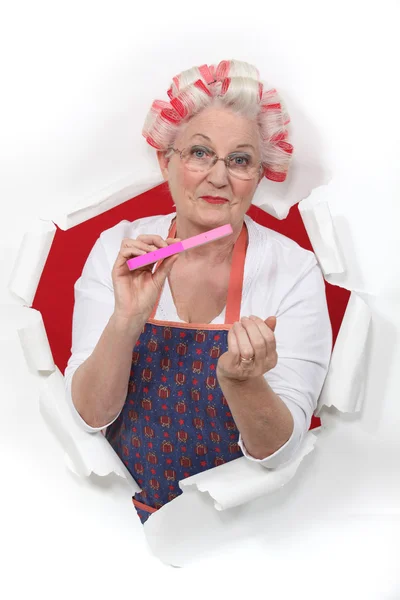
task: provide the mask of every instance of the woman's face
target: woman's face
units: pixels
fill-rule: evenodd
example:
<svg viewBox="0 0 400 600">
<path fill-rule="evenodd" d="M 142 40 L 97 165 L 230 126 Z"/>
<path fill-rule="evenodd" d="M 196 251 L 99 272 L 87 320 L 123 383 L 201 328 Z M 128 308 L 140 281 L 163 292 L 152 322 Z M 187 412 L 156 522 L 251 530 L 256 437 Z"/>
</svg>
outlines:
<svg viewBox="0 0 400 600">
<path fill-rule="evenodd" d="M 164 153 L 159 152 L 158 157 L 164 177 L 168 182 L 178 215 L 201 227 L 213 228 L 227 223 L 239 225 L 250 206 L 256 189 L 262 175 L 256 175 L 252 180 L 242 180 L 231 175 L 223 161 L 219 161 L 209 170 L 205 172 L 192 171 L 187 168 L 177 152 L 169 159 L 165 159 Z M 223 108 L 210 107 L 205 109 L 190 119 L 179 132 L 173 147 L 180 150 L 195 147 L 211 149 L 218 157 L 223 158 L 235 151 L 250 154 L 256 163 L 260 163 L 260 137 L 256 122 Z M 215 199 L 221 199 L 221 202 L 215 203 Z"/>
</svg>

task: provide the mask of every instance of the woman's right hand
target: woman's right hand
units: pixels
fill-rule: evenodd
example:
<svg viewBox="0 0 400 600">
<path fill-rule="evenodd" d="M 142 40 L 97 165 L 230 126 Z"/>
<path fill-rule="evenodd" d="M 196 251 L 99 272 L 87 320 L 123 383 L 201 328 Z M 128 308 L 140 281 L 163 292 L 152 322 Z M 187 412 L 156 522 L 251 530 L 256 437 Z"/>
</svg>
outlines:
<svg viewBox="0 0 400 600">
<path fill-rule="evenodd" d="M 174 255 L 164 260 L 154 274 L 152 272 L 154 264 L 130 271 L 126 263 L 128 259 L 148 253 L 167 246 L 180 240 L 176 238 L 169 238 L 165 240 L 159 235 L 139 235 L 136 239 L 126 238 L 122 240 L 120 250 L 113 267 L 112 273 L 115 301 L 114 314 L 120 317 L 140 319 L 145 323 L 150 316 L 166 278 L 171 270 L 179 255 Z"/>
</svg>

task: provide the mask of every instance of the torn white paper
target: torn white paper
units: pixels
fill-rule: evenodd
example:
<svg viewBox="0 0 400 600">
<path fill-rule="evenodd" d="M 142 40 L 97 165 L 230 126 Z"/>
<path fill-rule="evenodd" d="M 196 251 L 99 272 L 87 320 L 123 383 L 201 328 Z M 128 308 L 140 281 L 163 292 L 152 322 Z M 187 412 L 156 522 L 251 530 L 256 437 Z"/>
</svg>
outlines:
<svg viewBox="0 0 400 600">
<path fill-rule="evenodd" d="M 41 313 L 34 309 L 22 306 L 10 305 L 2 308 L 1 330 L 0 334 L 7 334 L 8 327 L 12 330 L 17 332 L 27 364 L 32 371 L 45 372 L 54 372 L 55 366 L 44 325 Z"/>
<path fill-rule="evenodd" d="M 18 327 L 18 334 L 26 359 L 27 363 L 32 370 L 36 370 L 40 372 L 54 372 L 55 366 L 48 340 L 41 313 L 34 309 L 25 307 L 24 324 Z"/>
<path fill-rule="evenodd" d="M 183 493 L 150 516 L 144 525 L 144 529 L 147 541 L 154 555 L 167 564 L 177 566 L 184 566 L 192 561 L 194 554 L 198 557 L 209 553 L 212 548 L 222 548 L 239 539 L 245 540 L 250 533 L 245 515 L 254 510 L 248 503 L 282 488 L 295 474 L 302 459 L 311 452 L 315 444 L 316 437 L 313 433 L 308 432 L 299 451 L 299 455 L 289 464 L 278 469 L 269 471 L 261 466 L 251 462 L 243 457 L 191 477 L 180 482 Z"/>
<path fill-rule="evenodd" d="M 199 492 L 208 492 L 214 501 L 214 505 L 217 510 L 223 510 L 240 505 L 275 491 L 287 483 L 295 474 L 303 458 L 313 450 L 317 438 L 310 430 L 306 435 L 294 459 L 277 469 L 267 469 L 258 464 L 243 457 L 229 462 L 179 481 L 180 488 L 185 492 L 188 487 L 195 486 Z"/>
<path fill-rule="evenodd" d="M 163 179 L 158 165 L 153 164 L 154 157 L 150 156 L 146 171 L 133 172 L 127 176 L 94 193 L 88 198 L 83 198 L 64 213 L 56 215 L 52 213 L 48 215 L 43 214 L 41 218 L 52 220 L 61 230 L 66 230 L 103 213 L 163 183 Z M 277 183 L 263 178 L 260 183 L 253 198 L 253 204 L 269 214 L 281 220 L 286 218 L 291 207 L 310 194 L 315 187 L 328 183 L 330 176 L 326 173 L 322 173 L 314 164 L 299 164 L 297 156 L 293 162 L 285 182 Z"/>
<path fill-rule="evenodd" d="M 22 299 L 27 306 L 31 306 L 35 295 L 40 278 L 52 244 L 56 230 L 56 228 L 52 222 L 39 219 L 36 219 L 24 235 L 14 267 L 10 278 L 9 287 L 10 291 Z"/>
<path fill-rule="evenodd" d="M 232 536 L 235 511 L 252 501 L 278 491 L 294 477 L 304 457 L 313 450 L 317 437 L 308 431 L 295 458 L 278 469 L 267 469 L 244 457 L 198 474 L 179 482 L 183 494 L 151 515 L 144 527 L 150 545 L 157 556 L 170 564 L 181 564 L 185 559 L 171 543 L 175 536 L 197 535 L 199 527 Z M 45 421 L 66 452 L 66 465 L 79 476 L 88 477 L 92 473 L 103 477 L 114 473 L 127 481 L 132 495 L 141 489 L 101 432 L 89 434 L 79 426 L 66 400 L 64 378 L 51 360 L 53 373 L 47 378 L 40 396 L 40 411 Z M 32 302 L 55 232 L 53 221 L 62 229 L 67 229 L 105 212 L 118 205 L 161 183 L 161 176 L 158 170 L 153 172 L 145 179 L 137 175 L 121 180 L 74 206 L 72 210 L 48 221 L 40 221 L 40 227 L 29 233 L 22 247 L 12 279 L 12 291 L 27 301 Z M 365 347 L 370 321 L 369 309 L 357 295 L 353 294 L 342 325 L 318 408 L 333 405 L 344 411 L 359 410 L 362 402 Z M 345 270 L 336 241 L 332 219 L 324 196 L 325 192 L 322 187 L 317 195 L 301 203 L 300 212 L 327 282 L 332 274 L 343 274 Z M 295 164 L 286 183 L 280 185 L 263 179 L 254 200 L 254 204 L 279 219 L 285 218 L 293 205 L 310 194 L 314 187 L 326 183 L 327 175 L 323 177 L 314 167 L 297 169 Z M 21 330 L 20 337 L 28 362 L 32 363 L 39 355 L 41 368 L 46 364 L 44 349 L 50 351 L 41 318 L 36 324 L 37 331 L 27 328 Z M 183 523 L 187 524 L 187 532 L 182 534 Z M 29 260 L 24 257 L 28 251 Z"/>
<path fill-rule="evenodd" d="M 361 268 L 360 261 L 362 257 L 357 255 L 357 251 L 346 221 L 341 215 L 332 215 L 329 206 L 333 206 L 336 194 L 344 194 L 339 183 L 331 183 L 327 186 L 323 186 L 313 190 L 309 197 L 299 203 L 299 210 L 314 251 L 327 282 L 351 291 L 376 295 L 380 292 L 381 286 L 379 280 L 379 269 L 375 266 L 369 269 L 367 279 Z"/>
<path fill-rule="evenodd" d="M 335 236 L 334 228 L 328 202 L 324 197 L 324 188 L 321 188 L 317 196 L 313 195 L 310 197 L 301 201 L 298 208 L 314 251 L 324 275 L 325 276 L 335 273 L 344 273 L 344 267 Z"/>
<path fill-rule="evenodd" d="M 92 472 L 102 477 L 114 473 L 123 478 L 128 482 L 133 494 L 140 491 L 141 489 L 112 448 L 104 436 L 100 433 L 89 433 L 82 430 L 76 422 L 68 405 L 65 396 L 65 388 L 64 379 L 60 371 L 56 367 L 56 371 L 47 378 L 40 395 L 40 411 L 46 423 L 62 445 L 73 464 L 74 471 L 81 476 L 89 476 Z"/>
<path fill-rule="evenodd" d="M 285 182 L 277 183 L 263 178 L 259 184 L 253 198 L 252 204 L 278 219 L 282 220 L 286 218 L 290 210 L 290 208 L 309 195 L 314 188 L 328 183 L 330 178 L 327 173 L 322 175 L 316 165 L 307 165 L 305 164 L 299 165 L 294 158 Z"/>
<path fill-rule="evenodd" d="M 175 566 L 184 567 L 198 557 L 209 554 L 210 549 L 221 549 L 230 541 L 234 543 L 242 537 L 243 520 L 238 517 L 237 512 L 241 509 L 233 509 L 229 511 L 217 511 L 209 494 L 202 494 L 195 488 L 189 487 L 186 491 L 149 517 L 143 527 L 147 542 L 153 555 L 166 564 Z"/>
<path fill-rule="evenodd" d="M 50 218 L 61 230 L 66 230 L 103 213 L 163 183 L 162 175 L 159 169 L 149 167 L 148 172 L 144 175 L 141 173 L 133 173 L 125 178 L 117 181 L 105 188 L 96 192 L 89 198 L 85 198 L 78 203 L 73 205 L 69 211 L 63 214 L 57 215 L 52 214 Z"/>
<path fill-rule="evenodd" d="M 371 310 L 361 297 L 353 292 L 350 297 L 334 348 L 328 372 L 318 403 L 316 414 L 318 414 L 323 406 L 333 406 L 343 412 L 356 412 L 360 410 L 362 405 L 365 387 L 365 376 L 367 372 L 367 341 L 371 323 Z"/>
</svg>

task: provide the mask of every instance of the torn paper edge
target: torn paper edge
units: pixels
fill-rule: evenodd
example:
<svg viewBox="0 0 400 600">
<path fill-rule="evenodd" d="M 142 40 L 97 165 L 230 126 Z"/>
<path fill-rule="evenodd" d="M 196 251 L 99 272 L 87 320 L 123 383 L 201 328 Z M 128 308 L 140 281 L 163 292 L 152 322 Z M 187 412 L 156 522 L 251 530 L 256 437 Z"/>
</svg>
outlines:
<svg viewBox="0 0 400 600">
<path fill-rule="evenodd" d="M 8 286 L 9 290 L 23 301 L 26 306 L 31 306 L 46 262 L 51 248 L 56 231 L 56 228 L 52 222 L 36 219 L 25 233 L 23 237 L 11 275 Z"/>
<path fill-rule="evenodd" d="M 365 374 L 367 370 L 367 343 L 372 321 L 372 314 L 370 308 L 360 296 L 352 291 L 332 354 L 328 371 L 315 414 L 319 414 L 323 406 L 329 407 L 333 406 L 342 412 L 360 412 L 365 394 Z M 353 366 L 350 370 L 349 365 Z"/>
<path fill-rule="evenodd" d="M 102 189 L 75 206 L 68 212 L 57 215 L 52 214 L 50 218 L 42 215 L 42 219 L 47 219 L 54 222 L 60 229 L 67 230 L 114 208 L 156 187 L 164 182 L 161 174 L 159 170 L 151 170 L 145 178 L 142 174 L 132 174 Z"/>
<path fill-rule="evenodd" d="M 199 492 L 203 493 L 207 492 L 214 501 L 214 508 L 220 511 L 235 507 L 274 492 L 281 488 L 294 477 L 304 457 L 313 451 L 317 440 L 317 436 L 308 430 L 295 457 L 284 465 L 276 469 L 268 469 L 250 461 L 245 456 L 179 481 L 179 485 L 184 494 L 187 487 L 195 486 Z M 240 497 L 232 495 L 231 491 L 234 486 L 239 486 L 244 483 Z"/>
<path fill-rule="evenodd" d="M 9 288 L 12 293 L 23 300 L 25 305 L 31 306 L 33 302 L 44 266 L 48 257 L 56 231 L 55 223 L 61 230 L 66 230 L 103 213 L 162 183 L 159 172 L 153 172 L 145 179 L 138 179 L 136 184 L 132 184 L 132 175 L 105 188 L 69 213 L 46 220 L 42 218 L 33 222 L 29 229 L 25 232 L 10 279 Z M 337 246 L 334 242 L 333 225 L 327 203 L 321 203 L 321 207 L 316 206 L 316 202 L 305 199 L 300 202 L 299 210 L 304 222 L 316 255 L 322 266 L 324 272 L 343 272 L 343 267 L 339 270 L 332 270 L 332 266 L 327 264 L 327 256 L 330 261 L 340 261 Z M 270 201 L 264 205 L 260 198 L 257 206 L 281 219 L 286 217 L 291 207 L 286 207 L 283 214 L 277 214 Z M 315 233 L 315 227 L 325 228 L 318 237 Z M 307 208 L 311 204 L 313 208 Z"/>
<path fill-rule="evenodd" d="M 9 290 L 16 296 L 22 300 L 26 306 L 32 306 L 39 282 L 53 242 L 56 231 L 56 224 L 61 230 L 66 230 L 101 214 L 153 188 L 162 183 L 161 173 L 152 172 L 146 179 L 138 178 L 137 183 L 132 184 L 132 175 L 109 186 L 93 196 L 70 212 L 47 219 L 42 217 L 34 220 L 25 233 L 16 258 L 8 285 Z"/>
<path fill-rule="evenodd" d="M 315 196 L 304 199 L 300 202 L 298 208 L 309 238 L 315 254 L 319 263 L 324 276 L 341 273 L 345 271 L 341 255 L 335 235 L 334 226 L 327 199 L 320 198 L 315 198 Z"/>
<path fill-rule="evenodd" d="M 5 317 L 1 334 L 7 337 L 12 326 L 12 331 L 16 333 L 28 368 L 33 372 L 38 372 L 42 374 L 51 374 L 56 368 L 53 358 L 43 320 L 42 315 L 38 310 L 24 306 L 14 305 L 3 305 L 3 317 Z"/>
<path fill-rule="evenodd" d="M 329 184 L 332 178 L 331 173 L 326 170 L 322 172 L 317 169 L 315 165 L 308 162 L 299 162 L 295 157 L 292 162 L 288 177 L 284 182 L 274 182 L 264 177 L 259 183 L 252 200 L 252 204 L 267 213 L 280 220 L 286 219 L 291 209 L 291 208 L 309 196 L 313 191 Z M 294 189 L 298 190 L 297 194 L 292 193 Z"/>
<path fill-rule="evenodd" d="M 372 316 L 371 310 L 366 303 L 359 295 L 359 290 L 349 289 L 351 294 L 333 350 L 329 367 L 322 391 L 318 400 L 317 408 L 314 414 L 318 416 L 323 406 L 329 407 L 333 406 L 342 412 L 358 412 L 363 404 L 364 394 L 364 379 L 363 374 L 367 366 L 367 342 Z M 321 196 L 324 191 L 319 189 L 317 193 L 299 203 L 299 211 L 316 256 L 326 281 L 332 284 L 331 275 L 345 273 L 345 269 L 341 251 L 337 240 L 328 201 Z M 352 369 L 348 369 L 350 365 L 354 365 Z"/>
<path fill-rule="evenodd" d="M 18 328 L 17 331 L 20 342 L 27 364 L 33 371 L 44 372 L 48 372 L 52 373 L 56 368 L 53 358 L 41 313 L 35 309 L 25 307 L 21 307 L 24 312 L 29 313 L 29 317 L 27 323 Z"/>
<path fill-rule="evenodd" d="M 56 371 L 47 378 L 40 394 L 39 401 L 40 411 L 44 420 L 59 441 L 75 467 L 72 470 L 81 476 L 89 476 L 93 473 L 103 477 L 113 473 L 126 480 L 134 494 L 142 490 L 138 485 L 104 436 L 101 432 L 89 433 L 82 430 L 76 422 L 71 410 L 66 401 L 64 377 L 57 367 Z"/>
<path fill-rule="evenodd" d="M 65 399 L 64 379 L 58 369 L 48 377 L 47 385 L 40 396 L 40 406 L 43 417 L 57 437 L 68 454 L 73 463 L 75 470 L 83 476 L 88 476 L 93 472 L 104 476 L 113 472 L 127 479 L 135 491 L 141 491 L 136 482 L 101 433 L 95 434 L 81 430 L 70 413 L 71 420 L 64 420 L 63 408 L 70 410 Z M 66 229 L 104 212 L 137 194 L 142 193 L 137 188 L 129 187 L 109 195 L 105 198 L 93 202 L 88 206 L 79 208 L 60 219 L 54 219 L 58 226 Z M 34 272 L 34 281 L 39 281 L 44 264 L 51 246 L 55 231 L 53 222 L 42 223 L 42 239 L 40 245 L 35 238 L 35 244 L 30 245 L 39 249 L 35 255 L 36 265 L 32 258 L 30 265 Z M 250 466 L 250 462 L 243 456 L 246 471 L 255 466 L 258 471 L 258 475 L 265 478 L 268 472 L 265 468 L 258 464 Z M 294 461 L 287 473 L 287 477 L 282 485 L 293 477 L 304 455 L 297 457 L 298 462 Z M 20 258 L 19 265 L 24 265 L 24 269 L 20 267 L 18 277 L 14 277 L 13 281 L 23 281 L 22 270 L 26 270 L 27 263 Z M 203 475 L 202 490 L 206 491 L 204 480 L 209 481 L 208 477 L 204 479 L 204 473 L 213 474 L 211 469 L 194 477 L 198 478 Z M 221 501 L 215 500 L 217 510 L 222 510 L 225 505 Z M 33 285 L 23 294 L 29 299 L 32 294 Z M 26 254 L 27 243 L 25 243 L 23 253 L 20 248 L 20 255 Z M 48 344 L 48 339 L 42 340 L 42 344 Z M 337 247 L 331 255 L 336 256 Z M 362 402 L 358 398 L 357 407 Z M 110 459 L 110 450 L 114 456 Z M 261 491 L 260 496 L 267 492 Z M 332 235 L 330 240 L 332 244 Z"/>
</svg>

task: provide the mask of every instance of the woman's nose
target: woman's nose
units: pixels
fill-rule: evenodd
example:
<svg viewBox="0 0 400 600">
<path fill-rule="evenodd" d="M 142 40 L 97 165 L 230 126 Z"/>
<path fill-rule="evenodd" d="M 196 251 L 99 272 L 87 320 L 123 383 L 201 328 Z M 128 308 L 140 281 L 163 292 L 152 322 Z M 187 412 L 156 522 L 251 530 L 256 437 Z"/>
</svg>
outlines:
<svg viewBox="0 0 400 600">
<path fill-rule="evenodd" d="M 227 185 L 228 181 L 228 173 L 226 165 L 223 158 L 219 158 L 216 162 L 211 168 L 208 174 L 207 179 L 216 186 L 223 187 L 221 186 Z"/>
</svg>

